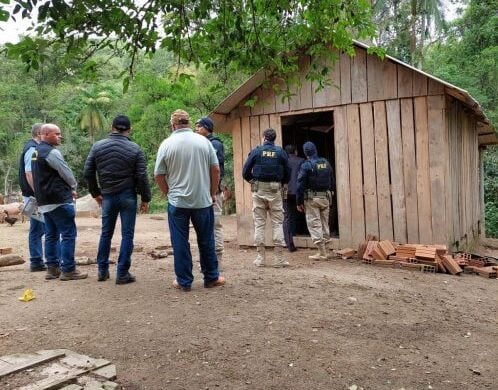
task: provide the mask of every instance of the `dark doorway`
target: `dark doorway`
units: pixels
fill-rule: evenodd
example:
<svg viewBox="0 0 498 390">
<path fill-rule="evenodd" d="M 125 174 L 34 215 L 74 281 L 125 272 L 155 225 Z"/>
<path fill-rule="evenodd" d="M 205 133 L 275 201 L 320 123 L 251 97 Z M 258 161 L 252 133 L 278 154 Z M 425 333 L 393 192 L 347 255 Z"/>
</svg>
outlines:
<svg viewBox="0 0 498 390">
<path fill-rule="evenodd" d="M 281 116 L 282 134 L 282 144 L 284 147 L 289 144 L 296 145 L 299 157 L 306 158 L 302 149 L 304 142 L 311 141 L 316 145 L 319 156 L 324 157 L 329 161 L 335 171 L 334 127 L 334 122 L 333 111 L 326 111 L 322 112 L 285 116 Z M 329 223 L 330 231 L 332 237 L 338 237 L 338 230 L 337 207 L 336 195 L 334 194 L 334 199 L 332 207 L 330 209 Z M 296 236 L 309 236 L 304 214 L 298 213 Z"/>
</svg>

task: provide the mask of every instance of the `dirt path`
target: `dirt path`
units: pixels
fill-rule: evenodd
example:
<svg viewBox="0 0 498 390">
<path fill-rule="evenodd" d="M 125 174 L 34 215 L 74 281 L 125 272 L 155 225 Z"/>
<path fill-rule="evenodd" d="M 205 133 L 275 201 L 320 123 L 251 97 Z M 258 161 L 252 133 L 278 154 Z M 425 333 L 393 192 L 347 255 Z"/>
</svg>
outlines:
<svg viewBox="0 0 498 390">
<path fill-rule="evenodd" d="M 256 268 L 251 264 L 256 251 L 238 249 L 235 241 L 236 217 L 225 217 L 224 222 L 227 239 L 224 271 L 228 284 L 222 288 L 205 290 L 196 267 L 192 293 L 184 293 L 172 288 L 172 258 L 153 260 L 145 253 L 156 246 L 169 244 L 166 221 L 140 215 L 137 227 L 136 245 L 144 245 L 144 251 L 134 255 L 132 270 L 137 276 L 137 283 L 117 287 L 113 281 L 97 283 L 95 265 L 83 267 L 90 275 L 89 279 L 75 282 L 45 281 L 42 274 L 27 272 L 28 265 L 0 268 L 0 355 L 44 349 L 66 348 L 81 353 L 112 360 L 118 368 L 118 381 L 127 389 L 346 389 L 354 385 L 368 389 L 496 389 L 498 360 L 497 351 L 498 340 L 497 311 L 498 282 L 475 276 L 434 275 L 368 266 L 356 261 L 335 260 L 326 262 L 311 262 L 307 258 L 311 251 L 299 250 L 288 257 L 293 267 L 281 270 Z M 77 250 L 95 253 L 101 221 L 93 218 L 79 218 Z M 0 246 L 12 246 L 27 258 L 26 248 L 28 223 L 11 226 L 0 225 Z M 37 298 L 28 304 L 17 299 L 27 287 L 34 289 Z"/>
</svg>

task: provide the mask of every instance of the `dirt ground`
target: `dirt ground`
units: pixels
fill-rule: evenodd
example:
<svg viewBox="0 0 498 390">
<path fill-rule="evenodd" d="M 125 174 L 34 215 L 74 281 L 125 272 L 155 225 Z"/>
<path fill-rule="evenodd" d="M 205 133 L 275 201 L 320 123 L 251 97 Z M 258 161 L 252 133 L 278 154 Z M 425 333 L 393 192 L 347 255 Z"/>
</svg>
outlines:
<svg viewBox="0 0 498 390">
<path fill-rule="evenodd" d="M 137 276 L 137 282 L 129 285 L 115 285 L 113 273 L 109 282 L 97 283 L 96 265 L 80 266 L 90 274 L 87 280 L 65 282 L 44 280 L 44 274 L 28 272 L 29 264 L 0 268 L 0 355 L 49 349 L 65 348 L 94 357 L 107 358 L 117 365 L 119 383 L 126 389 L 353 389 L 468 389 L 497 389 L 498 345 L 497 309 L 498 281 L 468 275 L 459 277 L 369 266 L 357 260 L 335 260 L 314 263 L 307 258 L 312 250 L 300 250 L 288 256 L 292 267 L 286 269 L 256 268 L 252 264 L 256 252 L 251 249 L 239 249 L 236 242 L 236 217 L 224 217 L 226 248 L 224 271 L 228 285 L 214 289 L 204 289 L 197 267 L 192 291 L 186 294 L 171 287 L 174 276 L 171 257 L 154 261 L 146 252 L 160 245 L 169 245 L 166 218 L 162 220 L 139 215 L 135 243 L 144 247 L 143 252 L 134 254 L 131 271 Z M 77 251 L 95 255 L 100 229 L 100 220 L 95 218 L 78 218 Z M 12 226 L 0 225 L 0 246 L 11 246 L 27 259 L 27 223 Z M 34 289 L 36 299 L 26 303 L 17 300 L 26 288 Z M 194 258 L 198 259 L 197 248 L 193 245 Z M 119 233 L 112 242 L 119 245 Z"/>
</svg>

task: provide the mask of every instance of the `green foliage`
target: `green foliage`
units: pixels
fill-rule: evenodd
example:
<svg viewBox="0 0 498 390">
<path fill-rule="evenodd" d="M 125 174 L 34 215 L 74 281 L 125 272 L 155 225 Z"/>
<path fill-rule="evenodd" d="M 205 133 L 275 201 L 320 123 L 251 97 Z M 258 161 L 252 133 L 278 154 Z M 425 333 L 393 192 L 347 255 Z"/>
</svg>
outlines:
<svg viewBox="0 0 498 390">
<path fill-rule="evenodd" d="M 76 58 L 86 61 L 95 50 L 103 49 L 128 53 L 130 74 L 134 72 L 134 66 L 141 53 L 155 53 L 159 47 L 176 55 L 178 64 L 181 58 L 189 63 L 203 64 L 210 70 L 219 72 L 227 80 L 234 69 L 253 72 L 261 67 L 272 70 L 278 77 L 295 72 L 298 58 L 297 53 L 303 51 L 314 58 L 328 56 L 330 44 L 347 53 L 353 53 L 353 38 L 365 39 L 374 37 L 375 28 L 371 20 L 370 2 L 366 0 L 215 0 L 157 1 L 136 2 L 131 0 L 4 0 L 16 6 L 11 13 L 13 18 L 36 20 L 33 30 L 38 34 L 36 38 L 25 37 L 20 43 L 7 46 L 8 52 L 24 61 L 28 67 L 36 69 L 45 59 L 45 48 L 55 43 L 64 43 L 66 48 L 65 58 Z M 129 87 L 129 79 L 125 78 L 122 83 L 125 90 Z M 35 4 L 38 8 L 38 18 L 33 18 Z M 322 72 L 315 72 L 313 77 L 321 77 Z M 0 3 L 0 12 L 4 7 Z"/>
<path fill-rule="evenodd" d="M 377 41 L 380 46 L 386 48 L 389 54 L 417 67 L 421 67 L 424 59 L 424 50 L 428 41 L 436 36 L 440 32 L 444 32 L 446 28 L 446 24 L 443 9 L 443 5 L 441 0 L 376 0 L 374 3 L 374 20 L 377 26 Z"/>
</svg>

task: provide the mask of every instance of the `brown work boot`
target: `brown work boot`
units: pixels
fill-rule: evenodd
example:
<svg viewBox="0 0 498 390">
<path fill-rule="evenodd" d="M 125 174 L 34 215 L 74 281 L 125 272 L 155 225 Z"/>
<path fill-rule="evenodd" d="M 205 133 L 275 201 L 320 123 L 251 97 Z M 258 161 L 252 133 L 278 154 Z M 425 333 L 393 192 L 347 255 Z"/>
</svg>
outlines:
<svg viewBox="0 0 498 390">
<path fill-rule="evenodd" d="M 47 272 L 45 278 L 47 280 L 51 280 L 58 279 L 60 276 L 61 272 L 59 267 L 55 266 L 50 266 L 47 268 Z"/>
<path fill-rule="evenodd" d="M 59 279 L 62 281 L 75 280 L 86 279 L 88 275 L 87 273 L 82 273 L 78 270 L 76 269 L 70 272 L 62 272 Z"/>
<path fill-rule="evenodd" d="M 225 279 L 223 276 L 219 276 L 217 280 L 208 282 L 205 282 L 204 285 L 205 288 L 210 288 L 223 286 L 225 283 Z"/>
</svg>

